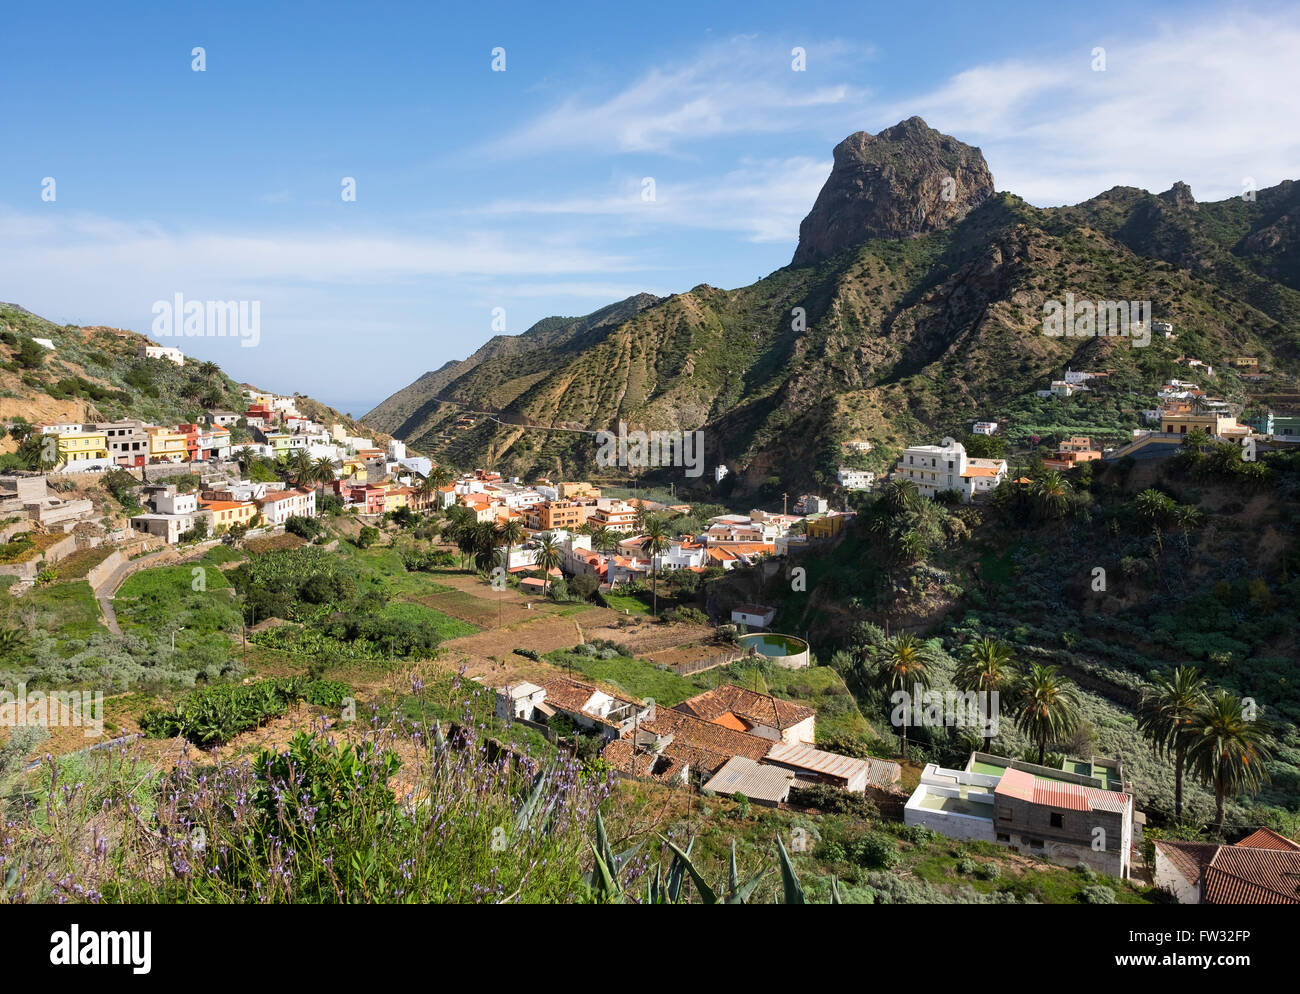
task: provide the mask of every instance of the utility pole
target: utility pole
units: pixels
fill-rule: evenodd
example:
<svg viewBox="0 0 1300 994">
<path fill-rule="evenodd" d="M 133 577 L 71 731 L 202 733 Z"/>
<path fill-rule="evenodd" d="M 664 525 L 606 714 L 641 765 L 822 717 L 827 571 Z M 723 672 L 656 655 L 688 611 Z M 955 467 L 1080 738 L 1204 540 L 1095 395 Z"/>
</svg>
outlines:
<svg viewBox="0 0 1300 994">
<path fill-rule="evenodd" d="M 788 496 L 787 492 L 782 494 L 783 502 L 783 516 L 788 515 Z"/>
</svg>

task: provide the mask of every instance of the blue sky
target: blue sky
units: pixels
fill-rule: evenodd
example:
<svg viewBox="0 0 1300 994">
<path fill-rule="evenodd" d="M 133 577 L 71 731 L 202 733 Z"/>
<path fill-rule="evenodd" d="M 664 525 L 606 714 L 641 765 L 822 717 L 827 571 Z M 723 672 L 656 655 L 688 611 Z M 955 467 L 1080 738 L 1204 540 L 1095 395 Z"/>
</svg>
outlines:
<svg viewBox="0 0 1300 994">
<path fill-rule="evenodd" d="M 7 11 L 0 102 L 6 137 L 0 163 L 0 296 L 60 322 L 113 325 L 149 333 L 155 300 L 260 300 L 262 329 L 256 349 L 226 339 L 188 338 L 175 344 L 244 380 L 280 392 L 303 391 L 358 416 L 421 373 L 469 353 L 492 334 L 493 308 L 503 308 L 506 332 L 519 333 L 547 314 L 583 314 L 642 289 L 665 295 L 699 285 L 742 286 L 789 262 L 801 220 L 829 171 L 831 147 L 853 130 L 877 131 L 913 114 L 983 150 L 998 185 L 1040 205 L 1076 202 L 1119 183 L 1162 191 L 1181 178 L 1201 200 L 1238 195 L 1247 176 L 1261 188 L 1300 175 L 1300 12 L 1284 5 L 1134 4 L 1101 1 L 1062 11 L 1039 5 L 776 3 L 592 5 L 265 4 L 223 3 L 201 13 L 161 4 L 31 6 Z M 205 48 L 206 72 L 191 71 L 193 47 Z M 343 177 L 356 179 L 356 202 L 341 199 Z M 492 72 L 492 49 L 504 48 L 506 72 Z M 792 71 L 794 47 L 806 50 L 806 71 Z M 1095 47 L 1105 48 L 1105 72 L 1091 69 Z M 46 176 L 56 180 L 54 201 L 40 197 Z M 644 179 L 654 179 L 654 201 L 642 197 Z"/>
</svg>

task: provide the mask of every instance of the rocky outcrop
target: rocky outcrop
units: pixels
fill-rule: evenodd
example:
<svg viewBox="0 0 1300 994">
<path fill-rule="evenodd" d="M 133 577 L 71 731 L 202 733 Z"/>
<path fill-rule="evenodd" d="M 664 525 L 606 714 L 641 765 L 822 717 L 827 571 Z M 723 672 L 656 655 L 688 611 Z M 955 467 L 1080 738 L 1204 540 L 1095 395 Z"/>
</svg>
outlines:
<svg viewBox="0 0 1300 994">
<path fill-rule="evenodd" d="M 912 117 L 875 135 L 858 131 L 834 147 L 834 166 L 810 213 L 801 222 L 799 243 L 791 265 L 809 266 L 871 238 L 903 238 L 939 230 L 956 222 L 994 193 L 993 179 L 980 150 L 930 128 L 920 117 Z"/>
</svg>

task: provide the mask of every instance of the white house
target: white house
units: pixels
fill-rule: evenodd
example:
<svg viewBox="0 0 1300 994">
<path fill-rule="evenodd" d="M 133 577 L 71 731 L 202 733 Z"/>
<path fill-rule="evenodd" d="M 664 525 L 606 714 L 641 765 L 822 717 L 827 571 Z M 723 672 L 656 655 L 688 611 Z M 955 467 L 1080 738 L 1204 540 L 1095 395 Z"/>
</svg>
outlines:
<svg viewBox="0 0 1300 994">
<path fill-rule="evenodd" d="M 259 511 L 266 522 L 273 525 L 283 524 L 290 517 L 316 517 L 316 492 L 309 488 L 296 488 L 291 490 L 269 493 L 257 500 Z"/>
<path fill-rule="evenodd" d="M 708 555 L 707 550 L 703 545 L 695 544 L 684 544 L 680 542 L 672 542 L 667 551 L 655 557 L 656 567 L 659 571 L 671 571 L 686 568 L 702 568 L 708 565 Z"/>
<path fill-rule="evenodd" d="M 196 515 L 182 515 L 147 513 L 130 518 L 130 526 L 134 531 L 161 538 L 168 544 L 176 544 L 182 534 L 190 530 L 193 526 Z"/>
<path fill-rule="evenodd" d="M 546 695 L 545 689 L 527 681 L 499 688 L 496 693 L 495 713 L 497 717 L 506 720 L 514 719 L 533 720 L 537 705 L 545 699 Z"/>
<path fill-rule="evenodd" d="M 848 467 L 840 466 L 837 473 L 837 478 L 840 485 L 850 490 L 862 490 L 869 489 L 874 480 L 874 473 L 866 471 L 852 469 Z"/>
<path fill-rule="evenodd" d="M 167 360 L 181 366 L 185 363 L 184 353 L 178 348 L 148 345 L 141 344 L 138 348 L 137 353 L 138 357 L 161 359 Z"/>
<path fill-rule="evenodd" d="M 986 435 L 990 436 L 996 433 L 998 429 L 998 422 L 992 421 L 978 421 L 974 423 L 972 430 L 974 434 Z"/>
<path fill-rule="evenodd" d="M 946 437 L 941 445 L 910 446 L 905 450 L 895 471 L 895 477 L 912 481 L 921 497 L 932 498 L 941 491 L 957 490 L 967 502 L 994 489 L 1007 475 L 1008 465 L 1005 460 L 969 458 L 962 444 Z"/>
<path fill-rule="evenodd" d="M 715 467 L 714 472 L 714 477 L 715 483 L 721 482 L 729 473 L 728 467 L 720 464 Z"/>
<path fill-rule="evenodd" d="M 733 624 L 742 624 L 750 628 L 766 628 L 771 625 L 776 613 L 776 608 L 763 605 L 742 604 L 732 610 L 730 617 Z"/>
</svg>

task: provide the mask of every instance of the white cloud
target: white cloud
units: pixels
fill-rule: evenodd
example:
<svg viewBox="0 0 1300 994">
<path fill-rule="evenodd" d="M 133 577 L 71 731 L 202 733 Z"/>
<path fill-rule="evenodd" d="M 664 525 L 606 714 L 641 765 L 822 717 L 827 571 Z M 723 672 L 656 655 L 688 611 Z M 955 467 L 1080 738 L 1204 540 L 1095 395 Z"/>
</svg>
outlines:
<svg viewBox="0 0 1300 994">
<path fill-rule="evenodd" d="M 20 284 L 25 274 L 56 273 L 119 277 L 130 273 L 132 280 L 177 281 L 199 273 L 206 282 L 386 283 L 424 277 L 555 276 L 629 270 L 627 259 L 583 246 L 570 239 L 548 235 L 506 235 L 474 232 L 436 237 L 337 230 L 271 232 L 245 235 L 205 230 L 170 232 L 151 222 L 127 223 L 92 215 L 48 212 L 44 216 L 0 211 L 0 271 Z"/>
<path fill-rule="evenodd" d="M 930 92 L 896 103 L 885 117 L 919 114 L 932 126 L 981 147 L 999 186 L 1042 206 L 1083 201 L 1115 185 L 1132 185 L 1159 192 L 1181 179 L 1189 183 L 1198 199 L 1213 200 L 1240 194 L 1244 177 L 1253 177 L 1261 188 L 1295 176 L 1300 158 L 1300 58 L 1300 12 L 1279 10 L 1263 15 L 1235 11 L 1159 26 L 1147 36 L 1100 37 L 1040 59 L 1020 59 L 969 68 Z M 1094 72 L 1090 66 L 1094 44 L 1106 48 L 1106 71 Z"/>
<path fill-rule="evenodd" d="M 815 126 L 829 113 L 842 118 L 845 108 L 864 99 L 865 92 L 843 83 L 817 83 L 851 54 L 858 62 L 870 57 L 870 49 L 833 41 L 806 44 L 808 71 L 792 71 L 791 45 L 757 42 L 753 37 L 738 37 L 704 48 L 692 60 L 669 66 L 653 68 L 614 95 L 570 98 L 488 147 L 496 155 L 531 155 L 563 149 L 593 149 L 606 152 L 674 152 L 690 142 L 746 134 L 780 133 Z"/>
<path fill-rule="evenodd" d="M 610 192 L 557 198 L 518 199 L 494 202 L 474 213 L 499 216 L 526 215 L 562 215 L 615 218 L 624 223 L 627 234 L 643 233 L 649 226 L 739 232 L 752 242 L 790 241 L 797 237 L 800 220 L 806 215 L 830 171 L 831 161 L 797 157 L 783 160 L 752 160 L 718 177 L 695 181 L 675 182 L 665 177 L 656 179 L 653 203 L 642 199 L 642 177 L 627 177 Z"/>
</svg>

